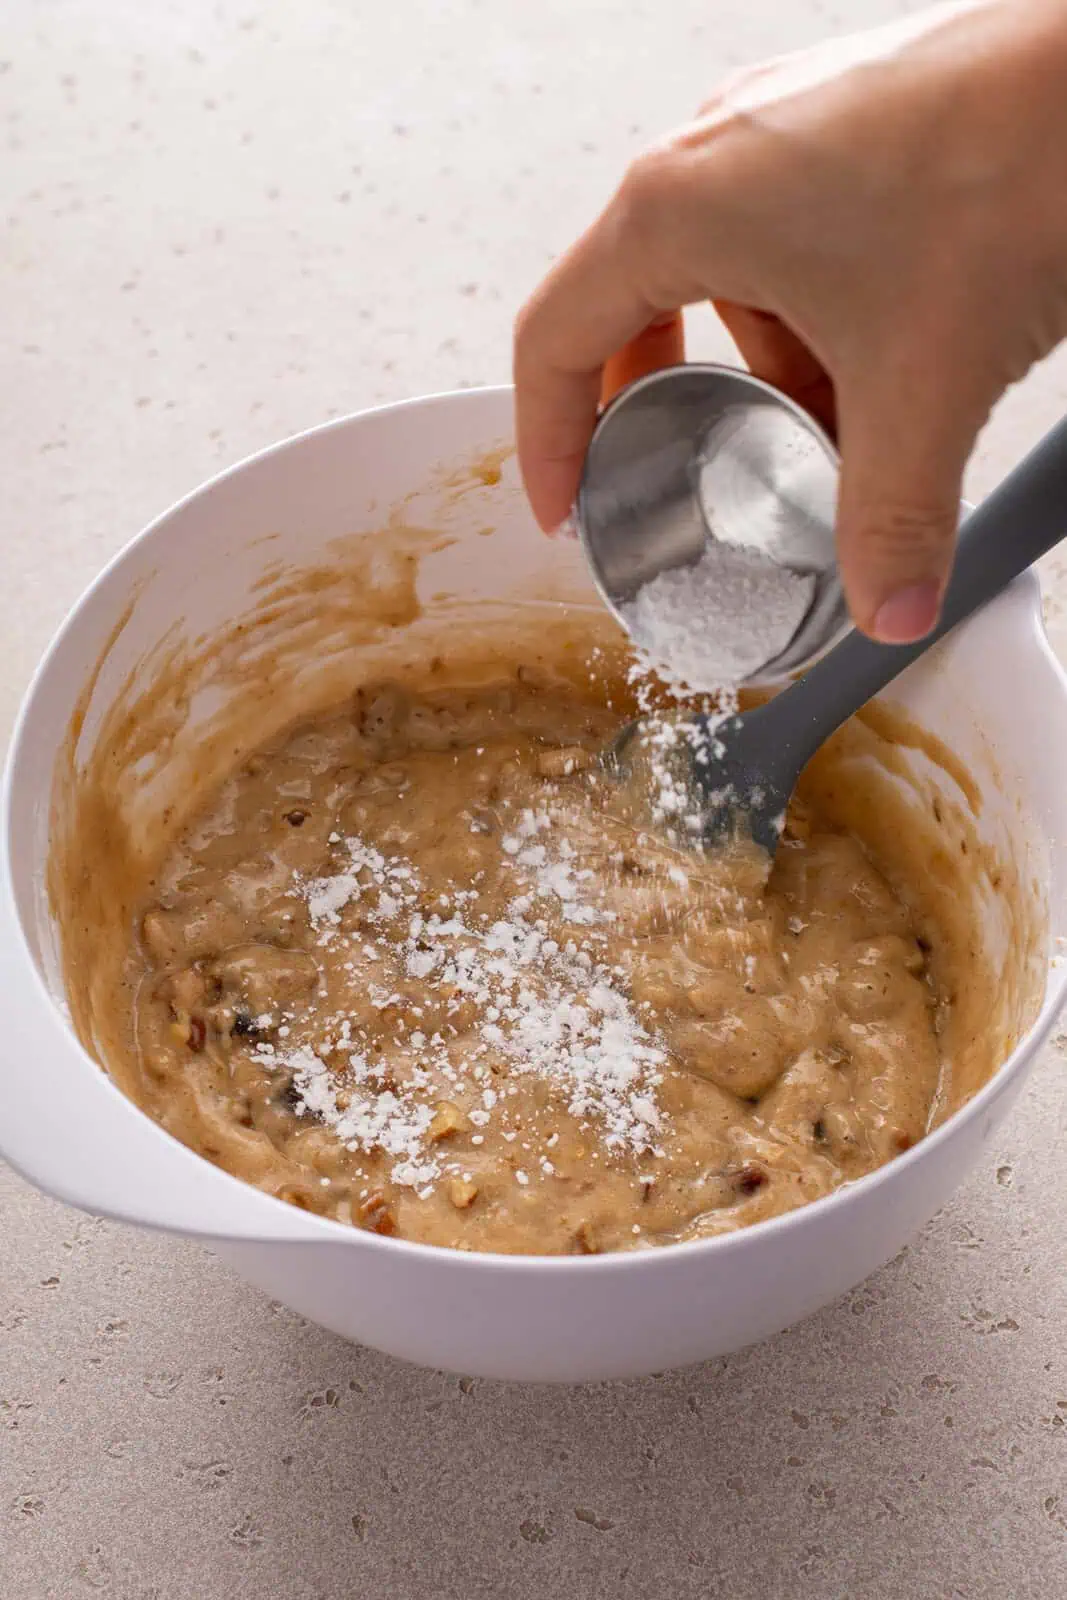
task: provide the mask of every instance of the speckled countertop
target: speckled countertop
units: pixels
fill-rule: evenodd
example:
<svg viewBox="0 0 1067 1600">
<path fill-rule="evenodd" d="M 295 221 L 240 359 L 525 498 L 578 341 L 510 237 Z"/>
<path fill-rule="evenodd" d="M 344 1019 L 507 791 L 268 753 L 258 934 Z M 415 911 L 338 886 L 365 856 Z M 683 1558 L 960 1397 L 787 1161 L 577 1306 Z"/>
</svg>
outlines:
<svg viewBox="0 0 1067 1600">
<path fill-rule="evenodd" d="M 1028 1600 L 1067 1593 L 1066 1038 L 1047 1052 L 996 1151 L 905 1254 L 838 1304 L 764 1346 L 680 1375 L 573 1390 L 534 1391 L 420 1372 L 334 1339 L 244 1286 L 201 1249 L 73 1214 L 0 1171 L 0 1598 L 208 1600 L 223 1596 L 302 1600 L 595 1600 L 600 1597 Z M 224 464 L 300 427 L 377 401 L 506 378 L 511 311 L 550 257 L 588 217 L 641 139 L 687 114 L 722 70 L 844 25 L 880 20 L 902 7 L 885 0 L 441 0 L 4 0 L 0 12 L 0 395 L 2 724 L 5 737 L 26 676 L 62 613 L 107 557 L 149 517 Z M 1067 359 L 1037 371 L 997 414 L 976 458 L 971 489 L 980 494 L 1067 404 Z M 1049 572 L 1052 635 L 1067 649 L 1067 577 Z M 725 349 L 709 320 L 698 329 L 698 353 Z"/>
</svg>

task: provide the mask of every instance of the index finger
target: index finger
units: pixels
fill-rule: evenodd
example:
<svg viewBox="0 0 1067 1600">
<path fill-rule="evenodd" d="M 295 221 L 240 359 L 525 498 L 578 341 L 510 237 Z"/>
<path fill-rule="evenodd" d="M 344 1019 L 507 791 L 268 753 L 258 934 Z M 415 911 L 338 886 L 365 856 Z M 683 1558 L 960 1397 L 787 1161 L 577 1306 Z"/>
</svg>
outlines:
<svg viewBox="0 0 1067 1600">
<path fill-rule="evenodd" d="M 514 352 L 516 431 L 520 468 L 534 514 L 546 532 L 556 528 L 572 510 L 584 456 L 596 421 L 604 363 L 663 313 L 677 308 L 653 303 L 631 275 L 617 217 L 611 208 L 558 262 L 523 309 L 517 321 Z"/>
<path fill-rule="evenodd" d="M 570 513 L 595 419 L 604 364 L 652 323 L 712 294 L 751 304 L 747 207 L 738 203 L 754 188 L 745 126 L 708 128 L 696 123 L 634 161 L 605 212 L 550 272 L 518 317 L 515 341 L 516 426 L 520 465 L 534 513 L 543 527 L 553 529 Z"/>
</svg>

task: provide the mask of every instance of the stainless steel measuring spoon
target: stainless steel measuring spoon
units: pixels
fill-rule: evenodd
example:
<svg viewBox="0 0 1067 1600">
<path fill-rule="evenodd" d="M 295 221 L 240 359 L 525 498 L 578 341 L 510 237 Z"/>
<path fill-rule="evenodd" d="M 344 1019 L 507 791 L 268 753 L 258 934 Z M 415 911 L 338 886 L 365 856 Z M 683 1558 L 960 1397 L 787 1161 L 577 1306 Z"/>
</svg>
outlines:
<svg viewBox="0 0 1067 1600">
<path fill-rule="evenodd" d="M 706 363 L 666 368 L 629 385 L 602 413 L 587 453 L 576 506 L 579 535 L 600 593 L 619 621 L 628 626 L 625 608 L 645 585 L 665 571 L 693 566 L 713 540 L 754 552 L 810 581 L 813 597 L 792 640 L 746 680 L 753 685 L 781 682 L 808 666 L 848 631 L 850 624 L 835 557 L 834 528 L 838 459 L 834 445 L 807 413 L 774 388 L 738 370 Z"/>
</svg>

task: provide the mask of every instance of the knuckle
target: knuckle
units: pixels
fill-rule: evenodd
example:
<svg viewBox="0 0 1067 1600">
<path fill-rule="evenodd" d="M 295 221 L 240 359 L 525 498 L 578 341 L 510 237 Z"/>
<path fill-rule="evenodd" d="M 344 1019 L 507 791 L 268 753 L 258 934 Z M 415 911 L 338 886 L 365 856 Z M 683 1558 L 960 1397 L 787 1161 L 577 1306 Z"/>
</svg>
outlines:
<svg viewBox="0 0 1067 1600">
<path fill-rule="evenodd" d="M 632 162 L 623 179 L 617 198 L 624 223 L 640 235 L 651 232 L 676 215 L 682 191 L 680 157 L 674 142 L 666 142 L 644 151 Z"/>
<path fill-rule="evenodd" d="M 634 160 L 620 185 L 614 204 L 616 227 L 637 275 L 653 299 L 669 298 L 686 274 L 686 265 L 690 257 L 690 217 L 699 180 L 678 137 L 647 150 Z"/>
<path fill-rule="evenodd" d="M 732 108 L 736 100 L 746 96 L 771 77 L 778 64 L 774 61 L 743 66 L 736 68 L 723 78 L 709 97 L 700 104 L 698 115 L 701 119 L 721 116 Z"/>
<path fill-rule="evenodd" d="M 902 497 L 891 496 L 867 503 L 856 530 L 856 542 L 868 552 L 889 564 L 921 564 L 924 558 L 940 555 L 954 538 L 956 525 L 955 506 L 948 504 L 908 500 Z"/>
</svg>

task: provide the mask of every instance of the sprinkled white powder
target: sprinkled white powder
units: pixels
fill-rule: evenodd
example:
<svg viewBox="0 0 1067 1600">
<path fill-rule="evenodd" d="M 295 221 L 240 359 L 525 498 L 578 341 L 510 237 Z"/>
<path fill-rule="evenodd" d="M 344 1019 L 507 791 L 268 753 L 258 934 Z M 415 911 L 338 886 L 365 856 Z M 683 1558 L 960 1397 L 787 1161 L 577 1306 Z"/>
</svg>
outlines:
<svg viewBox="0 0 1067 1600">
<path fill-rule="evenodd" d="M 302 1109 L 330 1126 L 350 1151 L 380 1149 L 393 1158 L 392 1177 L 399 1184 L 418 1188 L 438 1176 L 439 1164 L 424 1153 L 423 1140 L 433 1116 L 432 1106 L 401 1097 L 391 1089 L 376 1090 L 367 1082 L 373 1075 L 366 1062 L 354 1052 L 349 1062 L 349 1074 L 355 1082 L 369 1085 L 364 1093 L 350 1096 L 347 1106 L 340 1103 L 337 1079 L 322 1058 L 306 1047 L 280 1051 L 268 1044 L 259 1044 L 255 1052 L 257 1059 L 274 1071 L 282 1065 L 291 1071 L 293 1088 Z"/>
<path fill-rule="evenodd" d="M 780 654 L 793 639 L 812 601 L 815 578 L 790 571 L 756 549 L 716 539 L 708 541 L 698 563 L 662 572 L 621 609 L 631 636 L 649 666 L 678 694 L 718 694 L 735 689 Z"/>
<path fill-rule="evenodd" d="M 296 884 L 324 948 L 346 939 L 341 913 L 358 901 L 358 924 L 348 948 L 369 958 L 366 928 L 397 952 L 407 977 L 418 981 L 420 998 L 444 1003 L 448 1014 L 474 1002 L 473 1032 L 464 1034 L 466 1054 L 454 1058 L 452 1040 L 418 1025 L 425 1007 L 392 989 L 370 985 L 366 994 L 376 1012 L 389 1012 L 394 1039 L 409 1063 L 401 1083 L 349 1017 L 322 1018 L 330 1037 L 315 1048 L 294 1038 L 256 1045 L 256 1057 L 273 1071 L 288 1071 L 298 1109 L 326 1124 L 351 1151 L 380 1151 L 390 1158 L 392 1180 L 427 1196 L 444 1169 L 430 1130 L 443 1079 L 468 1082 L 475 1102 L 465 1104 L 466 1120 L 479 1130 L 507 1114 L 505 1102 L 515 1086 L 481 1087 L 486 1073 L 470 1056 L 506 1063 L 513 1074 L 536 1073 L 554 1085 L 572 1116 L 598 1132 L 605 1148 L 639 1155 L 654 1151 L 662 1120 L 656 1096 L 667 1054 L 638 1020 L 614 973 L 595 957 L 611 915 L 586 896 L 592 873 L 581 867 L 569 842 L 556 839 L 549 812 L 525 809 L 502 844 L 502 864 L 516 882 L 506 917 L 491 922 L 477 911 L 477 891 L 459 891 L 451 897 L 464 908 L 447 916 L 417 910 L 423 889 L 414 865 L 400 856 L 388 857 L 358 838 L 335 838 L 345 862 L 337 873 Z M 540 906 L 576 929 L 564 943 L 552 937 Z M 501 1139 L 512 1143 L 516 1134 L 501 1124 Z M 520 1186 L 530 1181 L 525 1171 L 515 1173 Z"/>
</svg>

